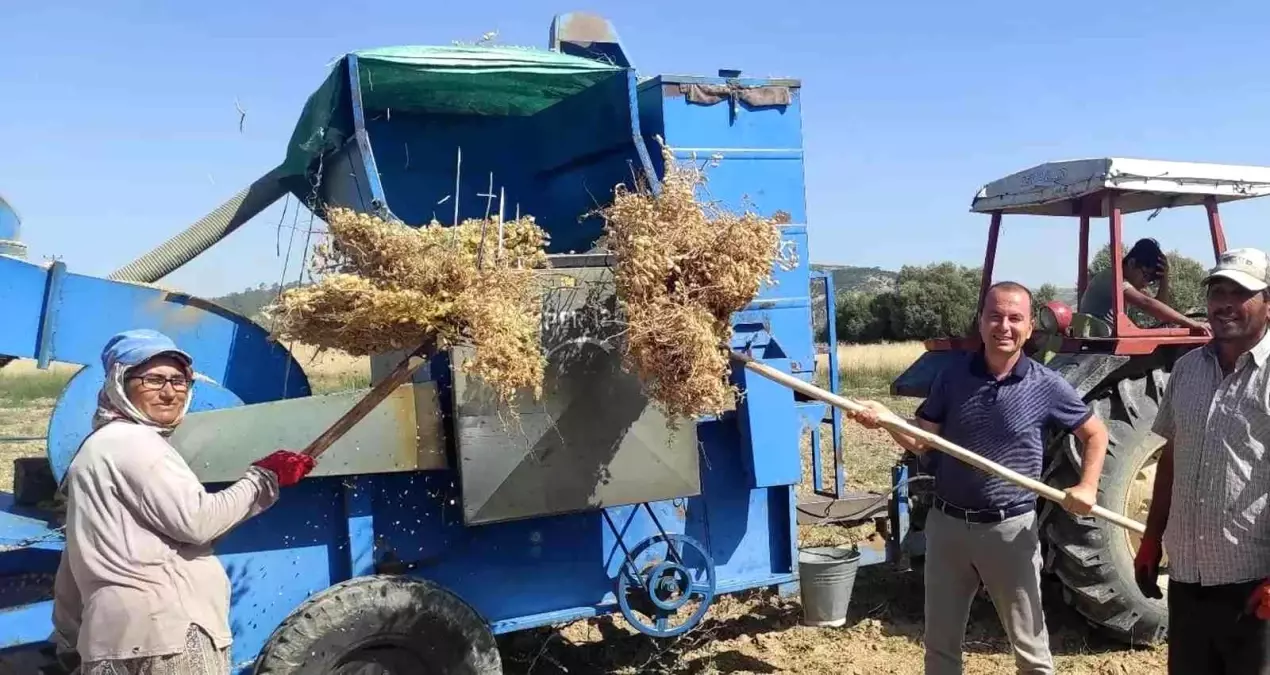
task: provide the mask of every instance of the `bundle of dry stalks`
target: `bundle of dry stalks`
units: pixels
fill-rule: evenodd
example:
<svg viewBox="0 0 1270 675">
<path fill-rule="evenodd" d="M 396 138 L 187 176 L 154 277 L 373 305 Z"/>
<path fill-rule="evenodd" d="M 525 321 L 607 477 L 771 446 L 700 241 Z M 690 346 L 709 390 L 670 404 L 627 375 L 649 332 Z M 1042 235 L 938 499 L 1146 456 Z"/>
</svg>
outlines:
<svg viewBox="0 0 1270 675">
<path fill-rule="evenodd" d="M 316 248 L 313 267 L 317 283 L 287 291 L 268 312 L 276 322 L 274 331 L 281 339 L 291 339 L 360 356 L 402 349 L 411 350 L 428 341 L 437 351 L 460 345 L 472 346 L 473 356 L 459 366 L 467 373 L 485 381 L 505 403 L 511 403 L 519 389 L 526 388 L 541 396 L 545 365 L 540 345 L 541 292 L 533 269 L 546 266 L 545 232 L 528 216 L 503 223 L 500 248 L 498 220 L 467 220 L 457 227 L 445 227 L 435 222 L 417 229 L 346 209 L 334 208 L 325 211 L 329 237 Z"/>
<path fill-rule="evenodd" d="M 764 283 L 771 283 L 774 264 L 789 265 L 795 260 L 782 246 L 779 225 L 785 218 L 763 218 L 749 211 L 738 215 L 697 199 L 696 191 L 706 180 L 701 168 L 677 164 L 670 148 L 662 145 L 665 173 L 660 194 L 655 195 L 644 184 L 632 192 L 619 184 L 613 204 L 600 212 L 607 222 L 603 245 L 613 253 L 616 290 L 627 325 L 626 364 L 643 382 L 647 392 L 671 418 L 718 414 L 732 407 L 737 391 L 729 381 L 729 359 L 722 347 L 732 339 L 730 316 L 752 302 Z"/>
</svg>

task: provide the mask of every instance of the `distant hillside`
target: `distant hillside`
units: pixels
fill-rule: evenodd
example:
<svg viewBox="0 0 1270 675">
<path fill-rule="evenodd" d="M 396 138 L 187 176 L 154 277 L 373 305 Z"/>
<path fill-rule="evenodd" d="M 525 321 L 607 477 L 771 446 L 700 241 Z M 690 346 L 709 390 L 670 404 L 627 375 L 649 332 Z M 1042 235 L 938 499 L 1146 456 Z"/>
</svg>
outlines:
<svg viewBox="0 0 1270 675">
<path fill-rule="evenodd" d="M 875 293 L 892 289 L 898 276 L 896 272 L 886 270 L 876 267 L 859 267 L 842 265 L 820 264 L 813 263 L 809 266 L 814 270 L 828 273 L 832 278 L 836 292 L 855 291 Z"/>
<path fill-rule="evenodd" d="M 840 298 L 844 293 L 861 292 L 873 294 L 893 290 L 899 273 L 875 267 L 857 267 L 853 266 L 811 263 L 811 269 L 826 273 L 831 277 L 836 295 Z M 825 299 L 821 285 L 813 283 L 811 299 L 813 318 L 813 330 L 817 340 L 822 340 L 826 332 L 825 320 L 826 314 Z"/>
<path fill-rule="evenodd" d="M 261 284 L 255 288 L 248 289 L 211 299 L 211 301 L 239 314 L 255 319 L 259 319 L 260 312 L 266 306 L 276 301 L 280 292 L 280 287 L 276 284 L 269 285 Z M 288 289 L 298 286 L 299 282 L 291 282 L 284 287 Z"/>
</svg>

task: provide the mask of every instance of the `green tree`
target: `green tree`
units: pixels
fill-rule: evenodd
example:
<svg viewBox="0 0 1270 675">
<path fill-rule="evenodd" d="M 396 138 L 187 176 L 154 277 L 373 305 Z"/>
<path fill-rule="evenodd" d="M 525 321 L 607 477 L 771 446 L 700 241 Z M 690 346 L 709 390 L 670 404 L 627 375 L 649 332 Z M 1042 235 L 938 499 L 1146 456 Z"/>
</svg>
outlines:
<svg viewBox="0 0 1270 675">
<path fill-rule="evenodd" d="M 870 304 L 874 296 L 868 293 L 848 291 L 839 294 L 835 320 L 836 337 L 840 342 L 857 343 L 867 342 L 866 334 L 872 324 L 876 323 Z"/>
<path fill-rule="evenodd" d="M 1052 283 L 1044 283 L 1037 289 L 1032 292 L 1032 307 L 1034 320 L 1039 315 L 1040 309 L 1050 302 L 1057 298 L 1057 289 Z"/>
<path fill-rule="evenodd" d="M 1202 280 L 1206 273 L 1206 268 L 1201 263 L 1174 250 L 1166 253 L 1169 263 L 1170 306 L 1184 314 L 1204 310 L 1205 304 Z M 1094 255 L 1089 265 L 1089 274 L 1091 278 L 1096 274 L 1111 267 L 1110 245 L 1105 245 Z M 1132 320 L 1140 326 L 1148 327 L 1158 325 L 1158 321 L 1135 307 L 1129 307 L 1126 312 Z M 1154 290 L 1148 289 L 1149 294 L 1154 294 Z"/>
<path fill-rule="evenodd" d="M 1043 305 L 1056 299 L 1058 292 L 1056 287 L 1050 283 L 1045 283 L 1033 292 L 1033 303 L 1038 306 Z"/>
<path fill-rule="evenodd" d="M 849 291 L 840 294 L 836 314 L 836 325 L 837 339 L 841 342 L 867 344 L 896 339 L 890 327 L 890 319 L 895 301 L 894 292 L 883 292 Z"/>
<path fill-rule="evenodd" d="M 894 340 L 919 340 L 932 338 L 965 335 L 972 327 L 977 304 L 981 273 L 980 268 L 969 268 L 949 262 L 921 266 L 905 266 L 899 271 L 893 303 L 887 308 L 889 315 L 886 319 Z"/>
<path fill-rule="evenodd" d="M 894 341 L 902 339 L 896 332 L 894 326 L 894 318 L 898 313 L 899 297 L 895 291 L 888 291 L 873 296 L 869 303 L 869 308 L 873 318 L 861 340 L 863 342 Z"/>
<path fill-rule="evenodd" d="M 981 279 L 981 269 L 946 262 L 922 266 L 906 266 L 900 271 L 893 291 L 875 293 L 863 291 L 844 292 L 839 294 L 835 314 L 837 337 L 841 342 L 870 343 L 882 341 L 924 340 L 933 338 L 963 336 L 975 331 L 974 319 Z M 1045 284 L 1033 292 L 1034 308 L 1058 297 L 1058 289 L 1052 284 Z"/>
</svg>

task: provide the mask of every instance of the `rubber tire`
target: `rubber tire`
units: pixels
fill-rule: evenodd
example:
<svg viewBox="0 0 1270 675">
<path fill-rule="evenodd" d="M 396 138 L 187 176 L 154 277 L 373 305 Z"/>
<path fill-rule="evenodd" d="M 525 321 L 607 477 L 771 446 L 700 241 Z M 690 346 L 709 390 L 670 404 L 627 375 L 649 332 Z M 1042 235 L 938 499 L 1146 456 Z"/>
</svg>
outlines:
<svg viewBox="0 0 1270 675">
<path fill-rule="evenodd" d="M 398 664 L 384 673 L 417 673 L 421 675 L 502 675 L 501 659 L 495 639 L 483 618 L 458 596 L 436 584 L 423 579 L 402 576 L 378 575 L 356 578 L 331 587 L 309 598 L 274 631 L 258 658 L 254 672 L 258 675 L 327 675 L 338 672 L 341 661 L 372 641 L 386 639 L 394 642 L 397 649 L 372 660 L 382 665 Z M 415 659 L 425 668 L 404 665 Z"/>
<path fill-rule="evenodd" d="M 1133 646 L 1158 644 L 1168 636 L 1167 602 L 1145 597 L 1134 582 L 1133 553 L 1124 529 L 1101 519 L 1074 516 L 1046 499 L 1041 512 L 1041 526 L 1046 552 L 1046 570 L 1057 577 L 1063 588 L 1065 602 L 1111 638 Z M 1157 369 L 1140 378 L 1120 380 L 1108 395 L 1089 402 L 1108 427 L 1109 441 L 1100 481 L 1098 504 L 1119 513 L 1139 467 L 1158 449 L 1158 443 L 1145 442 L 1158 410 L 1158 402 L 1168 375 Z M 1050 445 L 1050 466 L 1046 483 L 1063 490 L 1079 481 L 1081 459 L 1078 441 L 1069 434 L 1062 434 Z"/>
</svg>

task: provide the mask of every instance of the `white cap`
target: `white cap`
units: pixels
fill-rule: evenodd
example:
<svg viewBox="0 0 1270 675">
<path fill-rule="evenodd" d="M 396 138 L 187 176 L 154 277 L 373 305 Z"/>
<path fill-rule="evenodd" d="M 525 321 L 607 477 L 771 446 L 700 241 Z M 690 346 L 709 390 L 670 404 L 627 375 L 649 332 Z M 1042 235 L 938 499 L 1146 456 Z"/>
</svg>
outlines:
<svg viewBox="0 0 1270 675">
<path fill-rule="evenodd" d="M 1261 250 L 1250 248 L 1240 248 L 1225 251 L 1219 257 L 1218 263 L 1203 281 L 1205 285 L 1217 278 L 1228 279 L 1251 291 L 1261 291 L 1270 286 L 1270 256 Z"/>
</svg>

